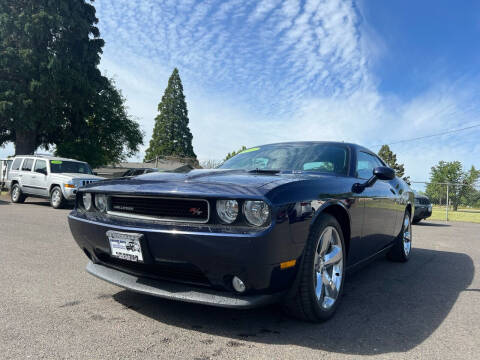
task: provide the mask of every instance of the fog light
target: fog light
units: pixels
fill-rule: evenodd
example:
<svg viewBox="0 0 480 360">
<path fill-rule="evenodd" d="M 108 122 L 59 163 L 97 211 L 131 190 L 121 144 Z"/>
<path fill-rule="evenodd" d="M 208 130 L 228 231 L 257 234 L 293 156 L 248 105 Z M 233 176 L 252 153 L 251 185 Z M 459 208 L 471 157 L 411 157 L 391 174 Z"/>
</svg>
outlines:
<svg viewBox="0 0 480 360">
<path fill-rule="evenodd" d="M 234 276 L 232 280 L 232 285 L 236 292 L 243 293 L 246 289 L 246 287 L 244 283 L 241 279 L 236 276 Z"/>
</svg>

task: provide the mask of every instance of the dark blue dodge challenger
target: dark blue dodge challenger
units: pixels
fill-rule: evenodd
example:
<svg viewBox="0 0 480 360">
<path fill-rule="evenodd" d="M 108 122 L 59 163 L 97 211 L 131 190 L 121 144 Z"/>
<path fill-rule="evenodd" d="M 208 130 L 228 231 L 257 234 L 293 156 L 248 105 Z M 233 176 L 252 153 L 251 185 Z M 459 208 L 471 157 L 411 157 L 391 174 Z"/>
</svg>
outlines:
<svg viewBox="0 0 480 360">
<path fill-rule="evenodd" d="M 296 142 L 265 145 L 245 150 L 214 170 L 196 170 L 186 173 L 153 173 L 127 179 L 120 179 L 91 184 L 77 193 L 76 206 L 69 216 L 70 228 L 77 243 L 89 259 L 87 271 L 97 277 L 127 289 L 164 298 L 234 308 L 249 308 L 281 300 L 288 314 L 310 321 L 323 321 L 333 315 L 341 296 L 346 272 L 382 254 L 396 261 L 407 261 L 411 252 L 411 220 L 414 213 L 414 195 L 408 186 L 378 157 L 366 148 L 353 144 L 329 142 Z"/>
</svg>

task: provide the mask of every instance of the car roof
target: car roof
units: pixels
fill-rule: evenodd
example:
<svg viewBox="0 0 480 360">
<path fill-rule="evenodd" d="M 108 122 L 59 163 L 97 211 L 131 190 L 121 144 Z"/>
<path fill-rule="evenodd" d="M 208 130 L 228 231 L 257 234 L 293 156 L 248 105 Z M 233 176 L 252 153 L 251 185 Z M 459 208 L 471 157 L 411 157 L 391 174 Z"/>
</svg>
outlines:
<svg viewBox="0 0 480 360">
<path fill-rule="evenodd" d="M 48 160 L 68 161 L 81 162 L 83 163 L 83 161 L 68 158 L 58 157 L 51 155 L 33 154 L 35 155 L 16 155 L 15 158 L 38 158 Z"/>
<path fill-rule="evenodd" d="M 363 146 L 353 143 L 334 141 L 294 141 L 292 142 L 282 142 L 267 144 L 259 145 L 259 147 L 262 146 L 270 146 L 291 145 L 308 145 L 308 144 L 312 145 L 317 144 L 336 145 L 340 145 L 358 149 L 358 150 L 362 150 L 367 152 L 374 153 L 374 152 Z"/>
<path fill-rule="evenodd" d="M 158 170 L 155 168 L 130 168 L 126 171 L 135 170 Z"/>
</svg>

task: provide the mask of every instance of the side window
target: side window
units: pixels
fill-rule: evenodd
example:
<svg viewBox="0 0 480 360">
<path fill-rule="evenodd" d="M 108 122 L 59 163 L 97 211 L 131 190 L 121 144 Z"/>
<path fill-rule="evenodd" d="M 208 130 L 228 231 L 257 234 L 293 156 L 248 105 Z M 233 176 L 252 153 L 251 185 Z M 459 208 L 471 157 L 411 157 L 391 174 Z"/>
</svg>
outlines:
<svg viewBox="0 0 480 360">
<path fill-rule="evenodd" d="M 16 158 L 13 162 L 11 169 L 12 170 L 19 170 L 20 168 L 21 163 L 23 159 L 24 158 Z"/>
<path fill-rule="evenodd" d="M 25 160 L 22 166 L 22 171 L 31 171 L 33 166 L 33 159 L 25 159 Z"/>
<path fill-rule="evenodd" d="M 36 160 L 34 170 L 34 172 L 42 173 L 43 174 L 47 174 L 47 165 L 45 160 Z"/>
<path fill-rule="evenodd" d="M 357 177 L 364 179 L 369 179 L 372 175 L 374 167 L 383 166 L 379 159 L 372 155 L 364 152 L 359 151 L 357 155 L 357 165 L 356 167 Z"/>
</svg>

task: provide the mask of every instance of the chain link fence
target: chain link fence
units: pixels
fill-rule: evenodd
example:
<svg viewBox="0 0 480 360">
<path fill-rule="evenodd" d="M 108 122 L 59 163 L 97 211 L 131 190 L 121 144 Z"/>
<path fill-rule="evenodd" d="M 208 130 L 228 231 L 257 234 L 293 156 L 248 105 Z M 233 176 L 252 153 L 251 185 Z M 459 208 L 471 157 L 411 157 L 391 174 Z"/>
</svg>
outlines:
<svg viewBox="0 0 480 360">
<path fill-rule="evenodd" d="M 480 185 L 478 182 L 474 184 L 448 183 L 446 182 L 438 183 L 411 181 L 411 188 L 416 191 L 418 197 L 427 196 L 432 206 L 432 215 L 426 220 L 456 221 L 475 222 L 480 223 Z M 422 199 L 416 200 L 416 207 L 420 207 L 424 206 Z"/>
</svg>

